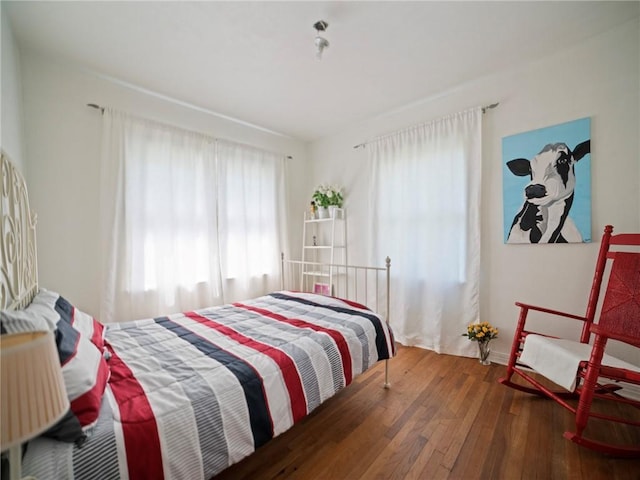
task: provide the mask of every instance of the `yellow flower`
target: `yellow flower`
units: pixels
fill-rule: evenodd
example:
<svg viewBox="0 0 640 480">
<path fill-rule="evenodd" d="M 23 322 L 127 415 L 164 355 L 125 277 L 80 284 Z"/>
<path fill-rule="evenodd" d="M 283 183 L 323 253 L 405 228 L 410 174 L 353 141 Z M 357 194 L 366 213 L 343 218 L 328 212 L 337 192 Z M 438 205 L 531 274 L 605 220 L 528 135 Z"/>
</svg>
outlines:
<svg viewBox="0 0 640 480">
<path fill-rule="evenodd" d="M 462 335 L 465 336 L 465 335 L 471 340 L 476 340 L 480 342 L 487 342 L 498 337 L 498 329 L 491 325 L 490 322 L 484 321 L 482 322 L 472 323 L 467 325 L 467 333 Z"/>
</svg>

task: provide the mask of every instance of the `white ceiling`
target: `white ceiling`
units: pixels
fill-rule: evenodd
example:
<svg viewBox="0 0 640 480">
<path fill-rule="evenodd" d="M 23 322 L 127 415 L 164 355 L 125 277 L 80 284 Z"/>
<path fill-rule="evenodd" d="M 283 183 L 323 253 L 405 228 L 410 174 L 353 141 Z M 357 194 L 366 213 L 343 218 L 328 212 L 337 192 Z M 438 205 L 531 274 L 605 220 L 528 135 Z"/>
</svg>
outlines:
<svg viewBox="0 0 640 480">
<path fill-rule="evenodd" d="M 78 63 L 92 70 L 151 91 L 302 140 L 312 140 L 336 132 L 349 125 L 451 89 L 472 80 L 540 58 L 640 16 L 640 2 L 587 1 L 581 2 L 158 2 L 14 2 L 2 0 L 2 11 L 7 13 L 18 45 Z M 322 18 L 330 24 L 324 35 L 331 44 L 321 60 L 315 58 L 313 24 Z"/>
</svg>

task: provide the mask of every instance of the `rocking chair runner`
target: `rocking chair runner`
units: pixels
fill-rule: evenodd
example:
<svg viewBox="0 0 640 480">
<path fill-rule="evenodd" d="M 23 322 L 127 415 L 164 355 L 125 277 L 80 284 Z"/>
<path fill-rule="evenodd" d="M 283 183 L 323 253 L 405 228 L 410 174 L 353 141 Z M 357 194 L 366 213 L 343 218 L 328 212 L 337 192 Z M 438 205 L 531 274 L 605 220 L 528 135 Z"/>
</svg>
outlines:
<svg viewBox="0 0 640 480">
<path fill-rule="evenodd" d="M 520 313 L 505 377 L 500 379 L 500 383 L 522 391 L 552 398 L 576 416 L 576 432 L 565 432 L 564 437 L 580 445 L 610 455 L 624 457 L 640 457 L 640 443 L 624 445 L 607 443 L 583 436 L 589 419 L 593 417 L 640 427 L 640 422 L 629 418 L 599 413 L 592 410 L 593 398 L 599 398 L 627 404 L 640 409 L 640 401 L 622 395 L 620 382 L 640 386 L 640 366 L 629 364 L 605 353 L 608 340 L 616 340 L 640 349 L 640 247 L 640 234 L 624 234 L 612 235 L 613 226 L 606 226 L 602 240 L 585 317 L 518 302 Z M 527 314 L 532 310 L 583 322 L 580 341 L 565 340 L 526 330 Z M 564 387 L 566 391 L 554 391 L 540 383 L 529 373 L 530 369 Z M 594 322 L 605 271 L 609 271 L 609 280 L 605 291 L 598 322 Z M 531 386 L 516 383 L 511 379 L 514 373 L 526 380 Z M 577 399 L 577 406 L 573 406 L 566 399 Z M 594 341 L 590 344 L 591 335 Z"/>
</svg>

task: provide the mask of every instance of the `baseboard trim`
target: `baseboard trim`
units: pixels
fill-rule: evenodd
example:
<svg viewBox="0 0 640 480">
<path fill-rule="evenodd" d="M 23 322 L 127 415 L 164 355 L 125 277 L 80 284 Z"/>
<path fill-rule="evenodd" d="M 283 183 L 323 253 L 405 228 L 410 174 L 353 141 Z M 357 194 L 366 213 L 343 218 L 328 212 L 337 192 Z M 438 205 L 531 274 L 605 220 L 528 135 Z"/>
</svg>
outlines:
<svg viewBox="0 0 640 480">
<path fill-rule="evenodd" d="M 498 352 L 491 352 L 490 357 L 489 357 L 492 362 L 496 363 L 507 366 L 509 359 L 509 355 L 507 354 L 502 353 Z"/>
</svg>

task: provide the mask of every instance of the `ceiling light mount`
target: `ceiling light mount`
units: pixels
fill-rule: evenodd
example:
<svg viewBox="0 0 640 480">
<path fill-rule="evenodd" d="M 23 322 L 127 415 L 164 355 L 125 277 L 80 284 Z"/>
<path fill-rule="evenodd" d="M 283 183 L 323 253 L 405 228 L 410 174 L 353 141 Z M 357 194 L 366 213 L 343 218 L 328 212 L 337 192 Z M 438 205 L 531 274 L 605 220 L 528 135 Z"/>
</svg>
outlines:
<svg viewBox="0 0 640 480">
<path fill-rule="evenodd" d="M 316 58 L 320 59 L 325 48 L 329 47 L 329 41 L 325 38 L 320 35 L 320 32 L 325 32 L 329 24 L 323 20 L 319 20 L 312 26 L 316 31 L 315 43 L 316 51 Z"/>
<path fill-rule="evenodd" d="M 329 24 L 325 21 L 323 20 L 319 20 L 313 25 L 314 29 L 319 32 L 321 31 L 325 31 Z"/>
</svg>

